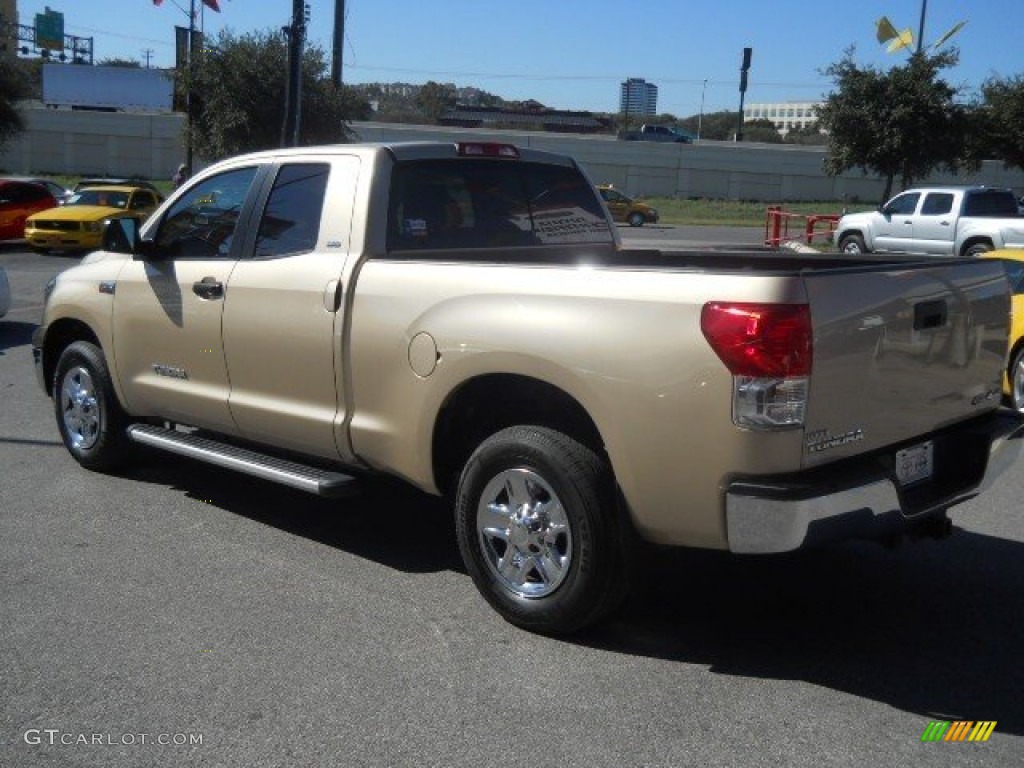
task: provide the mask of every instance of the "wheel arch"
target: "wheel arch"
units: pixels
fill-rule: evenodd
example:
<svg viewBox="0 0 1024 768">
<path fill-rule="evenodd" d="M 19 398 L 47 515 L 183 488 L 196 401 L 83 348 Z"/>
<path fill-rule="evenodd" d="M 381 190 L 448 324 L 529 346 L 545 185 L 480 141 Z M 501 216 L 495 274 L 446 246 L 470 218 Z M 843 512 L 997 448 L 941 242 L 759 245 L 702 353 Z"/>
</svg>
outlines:
<svg viewBox="0 0 1024 768">
<path fill-rule="evenodd" d="M 959 254 L 961 257 L 966 256 L 967 252 L 972 246 L 982 244 L 988 246 L 989 250 L 994 250 L 995 248 L 992 238 L 990 236 L 982 235 L 972 236 L 965 240 L 960 249 Z"/>
<path fill-rule="evenodd" d="M 451 491 L 462 466 L 479 443 L 489 436 L 507 427 L 525 424 L 547 427 L 566 434 L 601 455 L 605 454 L 604 443 L 598 427 L 582 404 L 573 396 L 557 386 L 529 376 L 507 373 L 488 373 L 464 381 L 446 398 L 435 421 L 432 438 L 433 473 L 437 488 L 443 493 Z"/>
<path fill-rule="evenodd" d="M 102 349 L 102 345 L 97 335 L 89 325 L 82 321 L 75 318 L 64 317 L 54 321 L 47 329 L 43 344 L 42 364 L 43 368 L 43 381 L 48 395 L 53 396 L 52 385 L 58 361 L 64 350 L 73 343 L 79 341 L 87 341 Z"/>
</svg>

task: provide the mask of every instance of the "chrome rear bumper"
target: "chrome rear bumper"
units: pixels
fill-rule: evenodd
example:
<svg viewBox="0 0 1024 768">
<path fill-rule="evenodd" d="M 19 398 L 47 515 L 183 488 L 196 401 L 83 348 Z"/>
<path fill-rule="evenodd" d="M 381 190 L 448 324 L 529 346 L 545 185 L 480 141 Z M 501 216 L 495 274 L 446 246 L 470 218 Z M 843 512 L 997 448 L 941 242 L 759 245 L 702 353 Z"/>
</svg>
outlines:
<svg viewBox="0 0 1024 768">
<path fill-rule="evenodd" d="M 820 543 L 850 538 L 878 538 L 944 513 L 948 508 L 980 494 L 1018 460 L 1024 448 L 1024 420 L 1016 413 L 1002 409 L 985 418 L 934 435 L 946 451 L 946 461 L 937 463 L 933 479 L 912 488 L 900 489 L 889 466 L 895 450 L 791 476 L 735 479 L 726 491 L 726 520 L 730 552 L 760 554 L 787 552 Z"/>
</svg>

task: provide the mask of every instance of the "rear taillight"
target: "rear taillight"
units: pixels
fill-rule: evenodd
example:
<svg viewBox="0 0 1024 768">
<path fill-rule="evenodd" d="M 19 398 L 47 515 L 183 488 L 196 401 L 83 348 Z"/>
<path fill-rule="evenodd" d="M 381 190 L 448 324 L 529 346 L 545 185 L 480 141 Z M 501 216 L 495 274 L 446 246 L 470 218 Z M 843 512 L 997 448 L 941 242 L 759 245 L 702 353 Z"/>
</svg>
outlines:
<svg viewBox="0 0 1024 768">
<path fill-rule="evenodd" d="M 518 148 L 511 144 L 507 144 L 484 142 L 458 142 L 456 146 L 458 154 L 463 156 L 488 157 L 516 159 L 520 157 Z"/>
<path fill-rule="evenodd" d="M 772 429 L 802 426 L 806 410 L 809 378 L 812 365 L 812 333 L 809 306 L 802 304 L 773 304 L 710 302 L 702 307 L 701 328 L 711 347 L 733 375 L 733 422 L 740 426 L 756 429 Z"/>
</svg>

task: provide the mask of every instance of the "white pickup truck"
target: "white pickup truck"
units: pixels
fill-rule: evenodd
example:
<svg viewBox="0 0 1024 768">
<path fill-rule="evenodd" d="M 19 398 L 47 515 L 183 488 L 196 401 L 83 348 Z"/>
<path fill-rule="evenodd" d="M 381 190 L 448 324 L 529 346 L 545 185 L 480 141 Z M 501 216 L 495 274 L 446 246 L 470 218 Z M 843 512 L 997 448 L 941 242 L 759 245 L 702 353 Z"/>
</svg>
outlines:
<svg viewBox="0 0 1024 768">
<path fill-rule="evenodd" d="M 943 187 L 911 189 L 901 193 L 875 211 L 844 215 L 837 224 L 835 237 L 841 252 L 853 255 L 872 252 L 902 252 L 915 254 L 971 257 L 992 250 L 1004 248 L 1024 248 L 1024 218 L 1019 215 L 1017 200 L 1012 190 L 976 186 L 972 187 Z"/>
<path fill-rule="evenodd" d="M 980 492 L 1021 453 L 1020 415 L 999 406 L 1008 342 L 1009 288 L 998 261 L 728 252 L 676 253 L 625 250 L 594 187 L 571 158 L 502 144 L 338 145 L 273 151 L 225 160 L 194 176 L 144 223 L 118 218 L 105 230 L 104 248 L 55 278 L 33 346 L 41 384 L 54 401 L 57 428 L 71 456 L 87 469 L 114 470 L 147 445 L 321 495 L 345 495 L 373 474 L 391 475 L 454 501 L 456 533 L 466 567 L 484 597 L 509 621 L 539 632 L 569 632 L 605 616 L 626 594 L 634 539 L 744 553 L 778 553 L 834 539 L 948 531 L 947 508 Z"/>
</svg>

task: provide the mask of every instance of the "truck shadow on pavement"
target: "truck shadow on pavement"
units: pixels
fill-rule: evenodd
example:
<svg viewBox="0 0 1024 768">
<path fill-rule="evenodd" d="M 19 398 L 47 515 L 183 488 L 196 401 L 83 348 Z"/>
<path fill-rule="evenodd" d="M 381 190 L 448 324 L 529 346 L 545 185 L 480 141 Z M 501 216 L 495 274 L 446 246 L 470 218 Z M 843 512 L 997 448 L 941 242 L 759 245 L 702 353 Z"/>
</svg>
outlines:
<svg viewBox="0 0 1024 768">
<path fill-rule="evenodd" d="M 753 678 L 799 680 L 884 703 L 927 719 L 998 721 L 997 731 L 1024 736 L 1024 672 L 1019 658 L 1024 645 L 1024 544 L 958 529 L 949 540 L 908 544 L 894 551 L 869 543 L 854 542 L 792 556 L 744 558 L 717 553 L 649 548 L 627 603 L 611 620 L 564 641 L 605 651 L 708 666 L 712 673 Z M 351 499 L 327 500 L 183 459 L 147 452 L 145 462 L 128 474 L 136 480 L 169 486 L 237 515 L 409 573 L 464 572 L 459 556 L 450 509 L 445 502 L 386 479 L 367 480 L 362 494 Z"/>
<path fill-rule="evenodd" d="M 1024 544 L 958 529 L 949 540 L 908 544 L 893 552 L 873 543 L 853 542 L 793 556 L 749 559 L 714 553 L 660 551 L 650 557 L 626 608 L 611 621 L 580 638 L 586 645 L 610 651 L 708 665 L 713 673 L 754 678 L 800 680 L 884 703 L 932 720 L 997 720 L 999 732 L 1024 735 L 1024 674 L 1019 656 L 1024 645 Z"/>
</svg>

